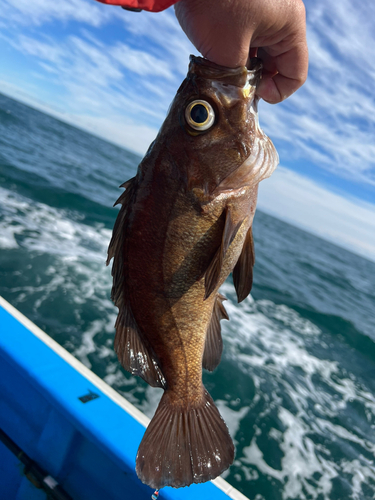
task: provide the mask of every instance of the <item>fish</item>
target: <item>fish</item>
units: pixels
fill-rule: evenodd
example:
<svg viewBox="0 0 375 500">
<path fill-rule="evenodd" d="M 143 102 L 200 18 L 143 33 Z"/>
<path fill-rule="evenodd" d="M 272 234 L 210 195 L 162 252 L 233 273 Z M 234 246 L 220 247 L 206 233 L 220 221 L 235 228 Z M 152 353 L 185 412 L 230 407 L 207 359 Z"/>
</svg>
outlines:
<svg viewBox="0 0 375 500">
<path fill-rule="evenodd" d="M 135 176 L 121 185 L 125 190 L 114 205 L 121 204 L 109 246 L 107 264 L 113 259 L 112 273 L 113 283 L 111 297 L 118 309 L 114 347 L 121 365 L 131 373 L 144 379 L 150 386 L 163 388 L 164 392 L 154 415 L 145 432 L 136 456 L 136 472 L 140 480 L 154 489 L 170 486 L 177 488 L 214 479 L 230 466 L 234 459 L 234 446 L 227 427 L 214 402 L 202 382 L 202 369 L 213 371 L 219 364 L 223 348 L 220 321 L 228 318 L 219 289 L 231 272 L 239 303 L 243 301 L 251 291 L 255 258 L 252 230 L 259 182 L 272 174 L 278 163 L 278 155 L 274 146 L 259 126 L 256 90 L 262 71 L 261 60 L 252 58 L 248 67 L 228 68 L 217 65 L 201 57 L 191 56 L 188 73 L 177 92 L 161 129 L 139 165 Z"/>
</svg>

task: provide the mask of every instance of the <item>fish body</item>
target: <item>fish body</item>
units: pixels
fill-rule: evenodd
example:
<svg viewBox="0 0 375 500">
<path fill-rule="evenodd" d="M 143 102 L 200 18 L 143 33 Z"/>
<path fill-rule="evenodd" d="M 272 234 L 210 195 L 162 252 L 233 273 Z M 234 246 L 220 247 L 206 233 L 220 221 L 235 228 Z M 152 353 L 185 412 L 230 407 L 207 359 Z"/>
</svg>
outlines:
<svg viewBox="0 0 375 500">
<path fill-rule="evenodd" d="M 150 385 L 162 387 L 165 391 L 154 416 L 147 429 L 137 454 L 136 471 L 142 481 L 156 489 L 167 485 L 178 487 L 210 480 L 222 473 L 234 460 L 234 447 L 225 424 L 202 382 L 202 367 L 212 371 L 219 363 L 222 350 L 220 319 L 228 319 L 218 290 L 232 270 L 239 302 L 247 296 L 251 288 L 254 253 L 251 229 L 256 206 L 258 182 L 271 174 L 278 162 L 278 156 L 271 142 L 258 126 L 255 90 L 261 74 L 261 65 L 255 61 L 253 70 L 224 68 L 192 55 L 187 77 L 180 87 L 157 137 L 139 166 L 136 176 L 122 186 L 127 188 L 118 201 L 122 206 L 116 222 L 108 253 L 108 261 L 114 257 L 112 297 L 119 310 L 116 326 L 115 348 L 120 361 L 127 370 L 144 378 Z"/>
</svg>

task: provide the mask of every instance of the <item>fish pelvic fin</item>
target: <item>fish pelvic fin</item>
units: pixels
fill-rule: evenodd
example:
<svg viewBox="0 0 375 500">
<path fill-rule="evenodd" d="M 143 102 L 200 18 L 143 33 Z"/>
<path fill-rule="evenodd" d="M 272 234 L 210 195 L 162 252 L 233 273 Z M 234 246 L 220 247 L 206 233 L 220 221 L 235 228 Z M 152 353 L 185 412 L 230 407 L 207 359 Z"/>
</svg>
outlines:
<svg viewBox="0 0 375 500">
<path fill-rule="evenodd" d="M 247 232 L 241 253 L 233 272 L 233 280 L 237 295 L 238 301 L 239 303 L 245 299 L 249 294 L 251 290 L 253 281 L 253 267 L 255 263 L 255 255 L 252 228 L 251 226 Z"/>
<path fill-rule="evenodd" d="M 234 458 L 234 446 L 226 425 L 208 392 L 204 390 L 203 397 L 200 405 L 193 408 L 180 407 L 170 403 L 169 392 L 165 392 L 139 446 L 136 461 L 136 472 L 141 481 L 153 488 L 159 489 L 165 486 L 171 486 L 177 488 L 187 486 L 193 483 L 202 483 L 215 478 L 230 466 Z"/>
<path fill-rule="evenodd" d="M 144 379 L 150 386 L 166 388 L 166 382 L 156 357 L 152 349 L 144 339 L 131 310 L 128 294 L 126 255 L 128 221 L 131 208 L 137 189 L 137 182 L 135 177 L 120 185 L 126 189 L 114 204 L 122 204 L 115 223 L 111 240 L 109 245 L 107 263 L 113 258 L 112 274 L 113 278 L 113 283 L 111 295 L 112 300 L 119 309 L 119 313 L 115 324 L 116 332 L 114 347 L 120 362 L 127 371 Z"/>
<path fill-rule="evenodd" d="M 208 298 L 218 285 L 222 269 L 222 267 L 227 250 L 237 234 L 237 233 L 243 222 L 243 220 L 237 223 L 234 222 L 232 216 L 230 207 L 226 207 L 225 212 L 225 223 L 220 246 L 218 249 L 205 274 L 205 299 Z"/>
<path fill-rule="evenodd" d="M 221 332 L 220 320 L 224 319 L 229 320 L 228 315 L 222 302 L 227 299 L 222 295 L 218 293 L 215 300 L 211 320 L 206 334 L 204 351 L 203 355 L 202 366 L 209 371 L 213 371 L 218 365 L 221 358 L 223 347 Z"/>
</svg>

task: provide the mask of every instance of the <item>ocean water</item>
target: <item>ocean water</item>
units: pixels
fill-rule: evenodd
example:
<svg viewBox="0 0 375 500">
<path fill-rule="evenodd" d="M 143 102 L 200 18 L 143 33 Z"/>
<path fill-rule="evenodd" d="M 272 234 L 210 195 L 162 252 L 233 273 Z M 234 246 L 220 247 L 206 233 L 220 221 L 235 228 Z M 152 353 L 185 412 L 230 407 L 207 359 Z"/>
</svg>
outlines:
<svg viewBox="0 0 375 500">
<path fill-rule="evenodd" d="M 230 320 L 222 322 L 224 349 L 222 361 L 213 374 L 204 373 L 204 381 L 227 423 L 236 446 L 236 460 L 223 477 L 252 500 L 320 500 L 373 499 L 375 492 L 375 264 L 301 230 L 258 211 L 254 223 L 256 258 L 252 296 L 237 305 L 231 278 L 222 287 Z M 116 310 L 110 300 L 111 270 L 105 266 L 106 252 L 117 210 L 111 207 L 121 192 L 117 186 L 134 174 L 140 159 L 135 155 L 8 98 L 0 94 L 0 294 L 151 418 L 162 393 L 121 369 L 112 348 Z"/>
</svg>

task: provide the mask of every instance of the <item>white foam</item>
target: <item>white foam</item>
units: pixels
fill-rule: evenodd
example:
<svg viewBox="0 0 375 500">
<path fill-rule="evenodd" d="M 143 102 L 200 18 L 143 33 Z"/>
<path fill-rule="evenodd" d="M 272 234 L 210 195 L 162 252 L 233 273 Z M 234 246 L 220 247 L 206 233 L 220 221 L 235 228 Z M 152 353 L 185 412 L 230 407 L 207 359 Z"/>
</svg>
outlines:
<svg viewBox="0 0 375 500">
<path fill-rule="evenodd" d="M 141 404 L 136 406 L 151 419 L 155 412 L 164 391 L 160 388 L 155 388 L 147 386 L 145 393 L 145 397 Z"/>
<path fill-rule="evenodd" d="M 15 248 L 24 248 L 31 251 L 39 251 L 61 256 L 74 261 L 81 257 L 85 259 L 103 263 L 106 257 L 106 251 L 112 231 L 99 226 L 93 227 L 81 223 L 70 218 L 66 212 L 28 199 L 20 195 L 0 187 L 0 208 L 3 216 L 0 222 L 0 248 L 4 249 Z"/>
<path fill-rule="evenodd" d="M 127 395 L 128 391 L 125 392 L 118 389 L 121 387 L 125 387 L 129 390 L 129 388 L 137 385 L 137 378 L 133 377 L 127 378 L 119 367 L 119 364 L 116 362 L 112 362 L 108 361 L 107 364 L 106 370 L 108 374 L 103 379 L 106 383 L 115 388 L 121 393 L 128 399 L 130 400 Z M 136 398 L 135 401 L 139 402 Z"/>
<path fill-rule="evenodd" d="M 351 483 L 352 485 L 352 498 L 355 500 L 361 500 L 364 498 L 362 488 L 362 484 L 368 484 L 370 478 L 373 485 L 374 484 L 375 478 L 375 471 L 374 462 L 366 460 L 361 454 L 358 459 L 351 460 L 351 462 L 344 460 L 342 464 L 342 470 L 347 474 L 352 475 Z"/>
<path fill-rule="evenodd" d="M 227 424 L 230 434 L 234 439 L 240 426 L 241 421 L 249 411 L 249 407 L 242 407 L 237 411 L 233 409 L 228 407 L 227 402 L 223 400 L 216 400 L 215 403 L 219 410 L 222 416 Z"/>
<path fill-rule="evenodd" d="M 357 435 L 341 426 L 333 423 L 327 420 L 321 419 L 316 419 L 313 423 L 314 429 L 318 428 L 319 430 L 331 435 L 336 436 L 341 439 L 353 442 L 361 445 L 363 449 L 368 451 L 375 456 L 375 444 L 367 439 L 361 438 Z M 375 471 L 375 467 L 373 467 L 374 472 Z"/>
<path fill-rule="evenodd" d="M 6 226 L 8 227 L 1 228 L 0 240 L 0 248 L 5 249 L 13 249 L 18 247 L 17 241 L 16 240 L 15 235 L 20 233 L 23 229 L 19 226 Z M 1 223 L 0 226 L 1 227 Z"/>
<path fill-rule="evenodd" d="M 76 357 L 86 366 L 91 369 L 92 365 L 88 358 L 89 355 L 97 351 L 97 346 L 94 340 L 94 338 L 97 334 L 102 332 L 106 328 L 106 324 L 101 320 L 94 320 L 91 324 L 89 329 L 82 333 L 82 342 L 79 348 L 75 350 L 72 354 Z"/>
</svg>

